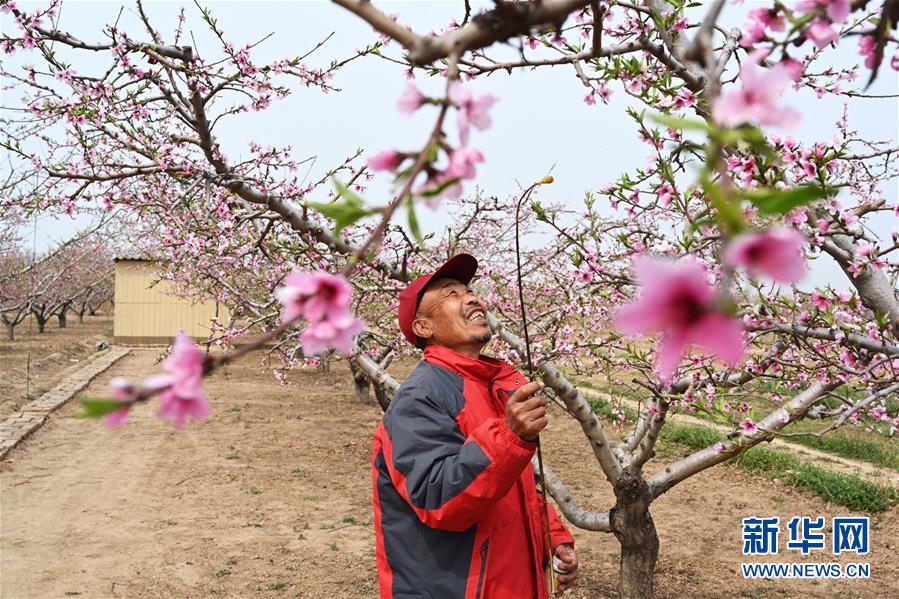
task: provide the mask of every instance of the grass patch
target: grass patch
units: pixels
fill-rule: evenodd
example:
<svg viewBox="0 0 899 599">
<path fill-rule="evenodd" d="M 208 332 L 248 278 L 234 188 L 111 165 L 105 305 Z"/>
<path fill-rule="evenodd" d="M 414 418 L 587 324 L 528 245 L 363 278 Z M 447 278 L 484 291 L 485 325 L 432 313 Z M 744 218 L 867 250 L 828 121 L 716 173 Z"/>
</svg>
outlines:
<svg viewBox="0 0 899 599">
<path fill-rule="evenodd" d="M 899 470 L 899 450 L 872 440 L 856 438 L 837 432 L 826 434 L 820 439 L 808 436 L 798 436 L 785 439 L 789 442 L 832 453 L 848 458 L 862 460 L 876 465 Z"/>
<path fill-rule="evenodd" d="M 850 459 L 862 460 L 874 465 L 899 470 L 899 448 L 894 442 L 879 434 L 869 433 L 862 434 L 854 429 L 849 428 L 825 434 L 821 439 L 808 435 L 781 437 L 784 442 L 808 447 Z M 611 385 L 601 385 L 578 379 L 577 386 L 613 395 L 625 395 L 632 400 L 638 400 L 628 388 Z M 820 431 L 828 423 L 811 420 L 802 420 L 790 424 L 784 432 L 797 433 L 814 433 Z M 612 407 L 605 400 L 586 393 L 583 395 L 595 412 L 607 418 L 618 420 L 613 416 Z M 753 401 L 757 409 L 762 413 L 777 409 L 778 405 L 763 397 L 755 397 Z M 758 383 L 759 391 L 767 393 L 784 391 L 780 386 L 768 381 Z M 686 414 L 692 417 L 712 422 L 712 418 L 704 412 L 698 410 Z M 825 398 L 822 403 L 831 409 L 841 402 L 836 398 Z M 636 420 L 637 414 L 623 405 L 622 410 L 630 420 Z M 888 403 L 888 409 L 899 409 L 899 405 L 890 407 L 897 402 L 891 399 Z"/>
<path fill-rule="evenodd" d="M 840 504 L 855 510 L 869 512 L 877 512 L 884 511 L 899 502 L 899 490 L 892 487 L 878 485 L 854 476 L 833 472 L 804 463 L 786 450 L 757 447 L 744 452 L 733 460 L 745 470 L 771 478 L 779 478 L 789 485 L 815 493 L 826 501 Z"/>
<path fill-rule="evenodd" d="M 225 455 L 225 459 L 239 459 L 241 453 L 236 448 L 234 444 L 230 444 L 229 447 L 230 452 Z"/>
<path fill-rule="evenodd" d="M 899 489 L 872 483 L 855 476 L 832 472 L 803 462 L 785 449 L 757 446 L 744 451 L 730 461 L 748 472 L 779 480 L 788 485 L 814 493 L 826 501 L 843 505 L 851 509 L 866 512 L 882 512 L 899 502 Z M 723 440 L 725 435 L 710 427 L 677 423 L 669 421 L 664 424 L 660 433 L 660 441 L 675 444 L 694 450 L 702 449 Z M 611 418 L 612 408 L 604 399 L 588 395 L 588 400 L 596 413 Z"/>
<path fill-rule="evenodd" d="M 742 452 L 730 460 L 747 472 L 779 480 L 788 485 L 814 493 L 826 501 L 842 505 L 854 510 L 869 512 L 882 512 L 899 502 L 899 489 L 875 484 L 855 476 L 833 472 L 803 462 L 786 449 L 757 446 Z M 662 429 L 660 439 L 696 450 L 707 447 L 724 439 L 724 435 L 708 427 L 667 422 Z"/>
<path fill-rule="evenodd" d="M 725 436 L 712 428 L 695 425 L 685 425 L 669 421 L 663 424 L 660 435 L 660 439 L 687 446 L 692 449 L 700 449 L 714 444 L 723 440 Z"/>
<path fill-rule="evenodd" d="M 637 413 L 629 407 L 622 405 L 616 410 L 608 401 L 601 397 L 592 394 L 582 393 L 583 397 L 594 412 L 606 418 L 614 421 L 618 421 L 618 412 L 624 413 L 627 418 L 632 421 L 637 419 Z M 606 391 L 588 381 L 578 381 L 578 386 L 602 392 Z"/>
</svg>

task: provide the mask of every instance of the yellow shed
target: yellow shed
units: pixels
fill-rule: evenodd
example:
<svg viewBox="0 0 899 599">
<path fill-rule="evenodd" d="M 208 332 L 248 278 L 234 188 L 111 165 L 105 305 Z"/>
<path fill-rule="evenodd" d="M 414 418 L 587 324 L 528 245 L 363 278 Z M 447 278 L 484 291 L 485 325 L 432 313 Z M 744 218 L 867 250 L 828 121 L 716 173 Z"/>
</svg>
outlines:
<svg viewBox="0 0 899 599">
<path fill-rule="evenodd" d="M 227 308 L 210 298 L 191 300 L 176 296 L 169 282 L 158 279 L 154 273 L 155 261 L 150 258 L 135 256 L 115 258 L 114 333 L 114 343 L 128 345 L 166 345 L 171 343 L 177 331 L 182 331 L 199 342 L 209 339 L 212 318 L 217 316 L 221 321 L 228 322 Z"/>
</svg>

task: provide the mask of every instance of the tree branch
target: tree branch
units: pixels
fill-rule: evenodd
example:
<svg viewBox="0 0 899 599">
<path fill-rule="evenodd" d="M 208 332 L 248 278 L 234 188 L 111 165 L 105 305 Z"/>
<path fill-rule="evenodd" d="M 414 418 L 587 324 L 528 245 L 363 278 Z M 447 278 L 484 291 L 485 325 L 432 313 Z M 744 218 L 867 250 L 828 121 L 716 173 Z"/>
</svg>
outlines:
<svg viewBox="0 0 899 599">
<path fill-rule="evenodd" d="M 815 403 L 830 391 L 838 387 L 841 383 L 825 383 L 816 382 L 785 405 L 772 412 L 756 426 L 762 431 L 751 435 L 742 433 L 733 440 L 725 441 L 723 451 L 716 451 L 714 446 L 704 448 L 668 466 L 648 479 L 648 483 L 654 499 L 658 497 L 681 481 L 701 471 L 728 460 L 742 451 L 774 437 L 773 433 L 783 428 L 790 422 L 800 417 Z"/>
<path fill-rule="evenodd" d="M 609 513 L 590 512 L 581 507 L 554 472 L 544 463 L 544 470 L 546 490 L 552 496 L 560 510 L 567 520 L 579 528 L 587 530 L 603 532 L 611 532 Z M 535 456 L 531 462 L 536 474 L 538 468 Z"/>
<path fill-rule="evenodd" d="M 416 65 L 426 65 L 455 53 L 461 56 L 467 51 L 483 48 L 528 32 L 537 25 L 549 25 L 560 27 L 570 13 L 590 4 L 590 0 L 543 0 L 539 2 L 497 2 L 497 7 L 475 16 L 469 24 L 448 33 L 436 36 L 421 36 L 404 28 L 375 7 L 367 0 L 332 0 L 337 4 L 352 12 L 370 24 L 378 31 L 394 39 L 406 48 L 409 60 Z"/>
</svg>

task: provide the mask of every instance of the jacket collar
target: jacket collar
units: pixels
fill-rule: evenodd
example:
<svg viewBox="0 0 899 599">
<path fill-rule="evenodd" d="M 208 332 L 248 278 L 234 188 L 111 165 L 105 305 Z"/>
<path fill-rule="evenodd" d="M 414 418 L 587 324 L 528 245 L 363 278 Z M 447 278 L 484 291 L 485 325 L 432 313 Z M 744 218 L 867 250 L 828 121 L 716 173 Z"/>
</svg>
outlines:
<svg viewBox="0 0 899 599">
<path fill-rule="evenodd" d="M 495 358 L 482 355 L 477 359 L 472 359 L 446 347 L 434 345 L 427 345 L 424 350 L 424 357 L 427 362 L 443 367 L 465 378 L 483 381 L 489 381 L 514 372 L 514 367 Z"/>
</svg>

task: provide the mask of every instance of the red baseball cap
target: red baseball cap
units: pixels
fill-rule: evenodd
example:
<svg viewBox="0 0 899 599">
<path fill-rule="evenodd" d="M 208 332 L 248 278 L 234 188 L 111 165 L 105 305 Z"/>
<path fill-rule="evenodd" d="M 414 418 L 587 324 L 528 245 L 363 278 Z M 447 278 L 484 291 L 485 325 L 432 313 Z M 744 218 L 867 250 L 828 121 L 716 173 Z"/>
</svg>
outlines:
<svg viewBox="0 0 899 599">
<path fill-rule="evenodd" d="M 461 253 L 452 257 L 431 274 L 424 275 L 411 282 L 399 295 L 398 319 L 400 328 L 407 340 L 418 348 L 421 340 L 413 333 L 412 326 L 420 301 L 430 282 L 443 278 L 450 278 L 467 285 L 474 276 L 478 266 L 477 260 L 469 254 Z"/>
</svg>

